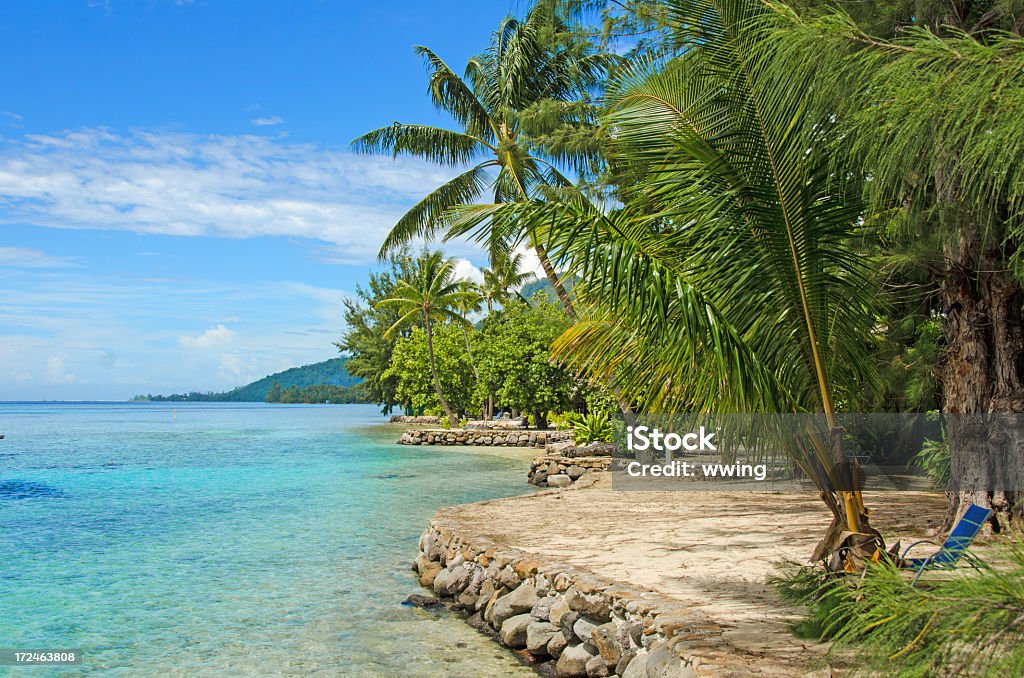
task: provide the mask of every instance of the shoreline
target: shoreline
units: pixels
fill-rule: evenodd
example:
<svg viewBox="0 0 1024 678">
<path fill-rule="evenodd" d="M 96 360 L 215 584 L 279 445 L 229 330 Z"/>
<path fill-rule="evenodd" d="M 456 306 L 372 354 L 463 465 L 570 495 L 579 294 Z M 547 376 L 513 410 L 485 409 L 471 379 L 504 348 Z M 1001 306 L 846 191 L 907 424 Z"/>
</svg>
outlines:
<svg viewBox="0 0 1024 678">
<path fill-rule="evenodd" d="M 571 488 L 541 490 L 528 494 L 450 507 L 437 512 L 422 535 L 414 568 L 421 584 L 467 616 L 466 621 L 517 654 L 544 675 L 573 676 L 762 676 L 829 675 L 828 646 L 795 637 L 789 630 L 799 611 L 782 603 L 763 580 L 781 560 L 805 561 L 829 519 L 819 500 L 810 495 L 743 492 L 613 492 L 606 472 L 588 474 Z M 945 503 L 941 493 L 921 492 L 903 496 L 875 494 L 881 524 L 906 538 L 939 525 Z"/>
</svg>

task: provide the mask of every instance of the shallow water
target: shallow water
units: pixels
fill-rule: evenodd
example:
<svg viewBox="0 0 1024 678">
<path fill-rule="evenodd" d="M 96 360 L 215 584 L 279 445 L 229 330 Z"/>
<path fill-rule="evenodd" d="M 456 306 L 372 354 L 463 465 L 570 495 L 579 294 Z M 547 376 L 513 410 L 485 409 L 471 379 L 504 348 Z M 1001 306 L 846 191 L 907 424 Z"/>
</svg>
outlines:
<svg viewBox="0 0 1024 678">
<path fill-rule="evenodd" d="M 230 676 L 270 675 L 381 676 L 535 676 L 456 617 L 399 605 L 418 586 L 409 567 L 426 521 L 440 506 L 525 492 L 526 462 L 492 453 L 394 445 L 401 429 L 386 425 L 373 406 L 283 406 L 182 403 L 58 404 L 0 403 L 0 539 L 0 648 L 79 648 L 86 657 L 81 667 L 5 669 L 17 675 Z"/>
</svg>

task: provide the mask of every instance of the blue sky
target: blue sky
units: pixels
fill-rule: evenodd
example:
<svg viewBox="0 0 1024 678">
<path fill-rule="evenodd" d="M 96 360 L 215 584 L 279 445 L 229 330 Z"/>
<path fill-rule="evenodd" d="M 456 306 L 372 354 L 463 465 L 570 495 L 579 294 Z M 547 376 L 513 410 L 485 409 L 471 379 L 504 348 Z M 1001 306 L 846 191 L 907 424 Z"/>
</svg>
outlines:
<svg viewBox="0 0 1024 678">
<path fill-rule="evenodd" d="M 385 231 L 414 201 L 448 177 L 450 170 L 414 161 L 352 155 L 347 146 L 359 134 L 395 121 L 447 123 L 429 104 L 423 63 L 412 53 L 413 44 L 427 44 L 458 70 L 485 46 L 490 32 L 521 3 L 510 1 L 436 0 L 417 2 L 162 0 L 68 0 L 64 2 L 7 2 L 0 4 L 0 164 L 0 399 L 125 399 L 137 393 L 227 389 L 283 368 L 330 358 L 343 325 L 341 300 L 368 274 Z M 459 269 L 469 276 L 484 259 L 469 246 L 455 245 L 449 252 L 465 259 Z"/>
</svg>

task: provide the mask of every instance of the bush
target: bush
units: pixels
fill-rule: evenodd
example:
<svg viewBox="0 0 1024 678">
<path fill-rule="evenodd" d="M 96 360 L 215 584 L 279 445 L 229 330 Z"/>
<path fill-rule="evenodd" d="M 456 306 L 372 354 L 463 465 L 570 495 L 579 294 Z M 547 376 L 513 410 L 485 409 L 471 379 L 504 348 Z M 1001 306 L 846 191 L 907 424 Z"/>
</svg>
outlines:
<svg viewBox="0 0 1024 678">
<path fill-rule="evenodd" d="M 772 581 L 784 598 L 809 606 L 810 613 L 796 631 L 811 634 L 852 649 L 858 665 L 867 673 L 909 677 L 944 676 L 993 676 L 1024 675 L 1024 548 L 1024 542 L 1019 535 L 1000 546 L 996 559 L 1006 562 L 995 569 L 975 560 L 978 571 L 965 570 L 950 578 L 930 580 L 911 588 L 907 574 L 888 563 L 871 564 L 861 577 L 830 574 L 804 567 Z"/>
<path fill-rule="evenodd" d="M 575 436 L 576 445 L 584 445 L 594 442 L 612 442 L 613 429 L 611 419 L 607 412 L 597 412 L 581 416 L 577 415 L 572 420 Z"/>
</svg>

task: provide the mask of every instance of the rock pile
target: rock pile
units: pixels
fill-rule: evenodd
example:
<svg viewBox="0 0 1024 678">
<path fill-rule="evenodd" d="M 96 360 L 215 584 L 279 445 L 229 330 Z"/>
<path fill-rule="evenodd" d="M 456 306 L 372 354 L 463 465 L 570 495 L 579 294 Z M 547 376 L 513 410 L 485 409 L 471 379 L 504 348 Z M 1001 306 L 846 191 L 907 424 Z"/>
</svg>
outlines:
<svg viewBox="0 0 1024 678">
<path fill-rule="evenodd" d="M 611 466 L 614 448 L 611 444 L 596 442 L 577 448 L 571 440 L 566 442 L 555 442 L 546 446 L 544 455 L 533 460 L 528 475 L 528 482 L 540 487 L 569 487 L 587 473 L 606 470 Z"/>
<path fill-rule="evenodd" d="M 390 419 L 390 423 L 418 424 L 421 425 L 440 425 L 440 419 L 438 416 L 426 415 L 421 416 L 401 415 L 393 415 Z"/>
<path fill-rule="evenodd" d="M 437 429 L 411 429 L 406 431 L 398 441 L 398 444 L 409 445 L 461 445 L 531 447 L 545 448 L 550 442 L 572 440 L 572 433 L 568 431 L 550 431 L 495 429 Z"/>
<path fill-rule="evenodd" d="M 681 678 L 742 676 L 750 672 L 734 655 L 736 651 L 721 636 L 722 629 L 680 602 L 649 591 L 614 585 L 588 573 L 545 562 L 521 551 L 501 548 L 485 540 L 467 541 L 442 524 L 433 521 L 420 540 L 420 553 L 414 565 L 420 583 L 468 615 L 470 624 L 491 629 L 504 646 L 529 653 L 537 662 L 550 662 L 559 678 L 591 678 L 615 675 L 627 678 Z"/>
</svg>

